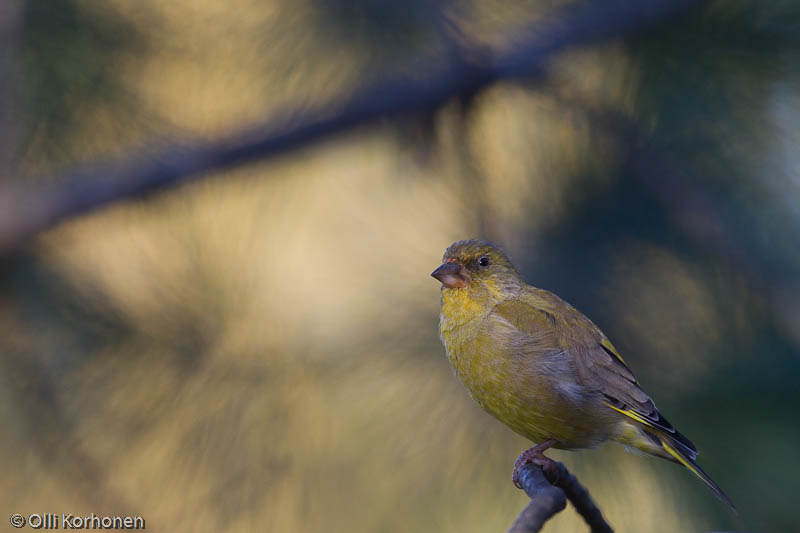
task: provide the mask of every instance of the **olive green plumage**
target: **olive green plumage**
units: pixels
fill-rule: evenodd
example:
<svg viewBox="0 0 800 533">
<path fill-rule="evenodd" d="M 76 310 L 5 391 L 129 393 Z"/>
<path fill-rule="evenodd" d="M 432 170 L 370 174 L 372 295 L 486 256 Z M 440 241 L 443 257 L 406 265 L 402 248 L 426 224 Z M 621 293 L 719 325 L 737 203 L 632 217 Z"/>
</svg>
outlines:
<svg viewBox="0 0 800 533">
<path fill-rule="evenodd" d="M 666 420 L 640 386 L 613 345 L 587 317 L 552 293 L 527 285 L 503 252 L 492 243 L 471 240 L 456 242 L 445 251 L 443 263 L 432 275 L 442 282 L 440 336 L 451 364 L 473 398 L 487 411 L 518 433 L 538 443 L 551 438 L 558 441 L 555 447 L 565 449 L 592 448 L 610 439 L 686 466 L 732 508 L 732 503 L 722 491 L 696 464 L 697 449 Z"/>
</svg>

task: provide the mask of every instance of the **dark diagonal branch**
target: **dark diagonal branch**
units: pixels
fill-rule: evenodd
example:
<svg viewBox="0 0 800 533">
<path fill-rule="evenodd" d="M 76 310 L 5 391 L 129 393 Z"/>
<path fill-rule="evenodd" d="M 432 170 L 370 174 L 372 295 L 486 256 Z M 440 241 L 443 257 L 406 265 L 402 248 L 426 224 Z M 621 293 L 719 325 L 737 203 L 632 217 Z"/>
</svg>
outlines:
<svg viewBox="0 0 800 533">
<path fill-rule="evenodd" d="M 567 498 L 590 527 L 591 533 L 613 533 L 612 529 L 605 520 L 586 489 L 580 484 L 575 476 L 570 473 L 562 463 L 556 462 L 554 471 L 545 473 L 542 468 L 532 463 L 524 464 L 519 471 L 519 483 L 531 500 L 518 517 L 508 533 L 532 533 L 540 531 L 546 521 L 566 507 Z"/>
<path fill-rule="evenodd" d="M 56 224 L 66 218 L 87 212 L 110 203 L 136 196 L 216 171 L 290 151 L 320 139 L 379 119 L 435 110 L 454 98 L 471 96 L 498 80 L 523 78 L 530 79 L 541 75 L 548 60 L 555 54 L 568 48 L 626 36 L 642 31 L 653 24 L 707 0 L 605 0 L 596 2 L 582 2 L 561 10 L 526 33 L 510 51 L 499 54 L 476 53 L 462 46 L 451 58 L 451 65 L 429 64 L 417 70 L 421 74 L 412 80 L 406 79 L 383 80 L 355 91 L 341 104 L 321 109 L 298 109 L 221 140 L 209 142 L 170 143 L 123 160 L 92 165 L 65 176 L 32 181 L 40 185 L 23 187 L 18 180 L 4 180 L 8 185 L 0 190 L 0 253 L 7 251 L 33 235 Z"/>
</svg>

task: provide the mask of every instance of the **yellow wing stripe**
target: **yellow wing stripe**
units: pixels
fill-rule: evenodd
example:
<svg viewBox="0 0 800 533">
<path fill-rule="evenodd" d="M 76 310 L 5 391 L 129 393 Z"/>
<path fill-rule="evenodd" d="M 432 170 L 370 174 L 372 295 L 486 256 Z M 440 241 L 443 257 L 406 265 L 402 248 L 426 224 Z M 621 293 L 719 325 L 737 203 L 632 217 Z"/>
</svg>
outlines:
<svg viewBox="0 0 800 533">
<path fill-rule="evenodd" d="M 606 403 L 607 406 L 649 427 L 662 430 L 646 419 L 637 413 L 629 410 L 624 410 L 617 407 L 607 402 Z"/>
<path fill-rule="evenodd" d="M 721 500 L 728 505 L 735 514 L 738 514 L 738 512 L 730 499 L 714 481 L 706 474 L 696 466 L 689 461 L 670 445 L 669 444 L 666 439 L 658 439 L 661 441 L 662 447 L 680 463 L 687 468 L 707 485 L 719 498 Z"/>
<path fill-rule="evenodd" d="M 669 445 L 666 439 L 660 439 L 661 441 L 662 447 L 680 463 L 691 471 L 696 475 L 702 479 L 705 479 L 706 476 L 699 471 L 695 466 L 688 461 L 677 451 L 673 447 Z"/>
<path fill-rule="evenodd" d="M 736 509 L 732 502 L 716 483 L 706 474 L 672 446 L 669 444 L 669 437 L 662 437 L 657 435 L 664 431 L 658 428 L 636 413 L 631 411 L 620 409 L 608 403 L 605 404 L 611 408 L 647 426 L 657 429 L 659 433 L 656 435 L 663 449 L 679 463 L 688 469 L 699 478 L 725 503 L 736 513 Z"/>
<path fill-rule="evenodd" d="M 603 337 L 601 341 L 601 345 L 609 352 L 620 361 L 624 364 L 626 364 L 624 360 L 616 349 L 613 345 L 607 338 Z"/>
<path fill-rule="evenodd" d="M 679 452 L 669 445 L 666 438 L 658 438 L 663 448 L 681 464 L 687 468 L 693 473 L 705 481 L 706 476 L 702 473 L 692 464 L 683 457 Z M 651 423 L 633 411 L 628 411 L 620 409 L 608 403 L 606 403 L 609 407 L 633 419 L 638 421 L 647 426 L 662 431 Z"/>
</svg>

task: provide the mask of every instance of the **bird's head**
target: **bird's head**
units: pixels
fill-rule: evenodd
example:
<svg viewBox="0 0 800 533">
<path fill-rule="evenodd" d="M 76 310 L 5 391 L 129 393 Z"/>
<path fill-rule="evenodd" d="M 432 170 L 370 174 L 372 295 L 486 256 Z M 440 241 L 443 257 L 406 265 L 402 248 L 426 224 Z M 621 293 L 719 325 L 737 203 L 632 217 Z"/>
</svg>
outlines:
<svg viewBox="0 0 800 533">
<path fill-rule="evenodd" d="M 453 243 L 445 252 L 442 264 L 431 275 L 441 282 L 444 290 L 466 290 L 475 297 L 482 296 L 497 301 L 501 301 L 517 293 L 523 282 L 508 258 L 497 246 L 489 242 L 478 240 L 464 240 Z"/>
</svg>

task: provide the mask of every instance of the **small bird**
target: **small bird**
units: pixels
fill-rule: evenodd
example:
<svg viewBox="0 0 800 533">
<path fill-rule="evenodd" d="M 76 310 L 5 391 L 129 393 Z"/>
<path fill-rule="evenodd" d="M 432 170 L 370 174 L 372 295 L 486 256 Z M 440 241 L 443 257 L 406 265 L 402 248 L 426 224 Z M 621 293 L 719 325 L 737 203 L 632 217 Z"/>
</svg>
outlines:
<svg viewBox="0 0 800 533">
<path fill-rule="evenodd" d="M 617 350 L 599 328 L 580 312 L 554 294 L 526 284 L 508 258 L 497 246 L 479 239 L 454 242 L 445 252 L 442 264 L 431 275 L 442 283 L 439 332 L 450 363 L 474 400 L 484 409 L 516 432 L 538 444 L 519 456 L 512 477 L 516 485 L 519 468 L 529 461 L 545 466 L 550 460 L 541 454 L 550 447 L 571 450 L 594 447 L 606 441 L 612 440 L 685 466 L 700 479 L 735 512 L 735 507 L 722 490 L 696 463 L 697 448 L 661 414 L 650 397 L 643 390 Z"/>
</svg>

